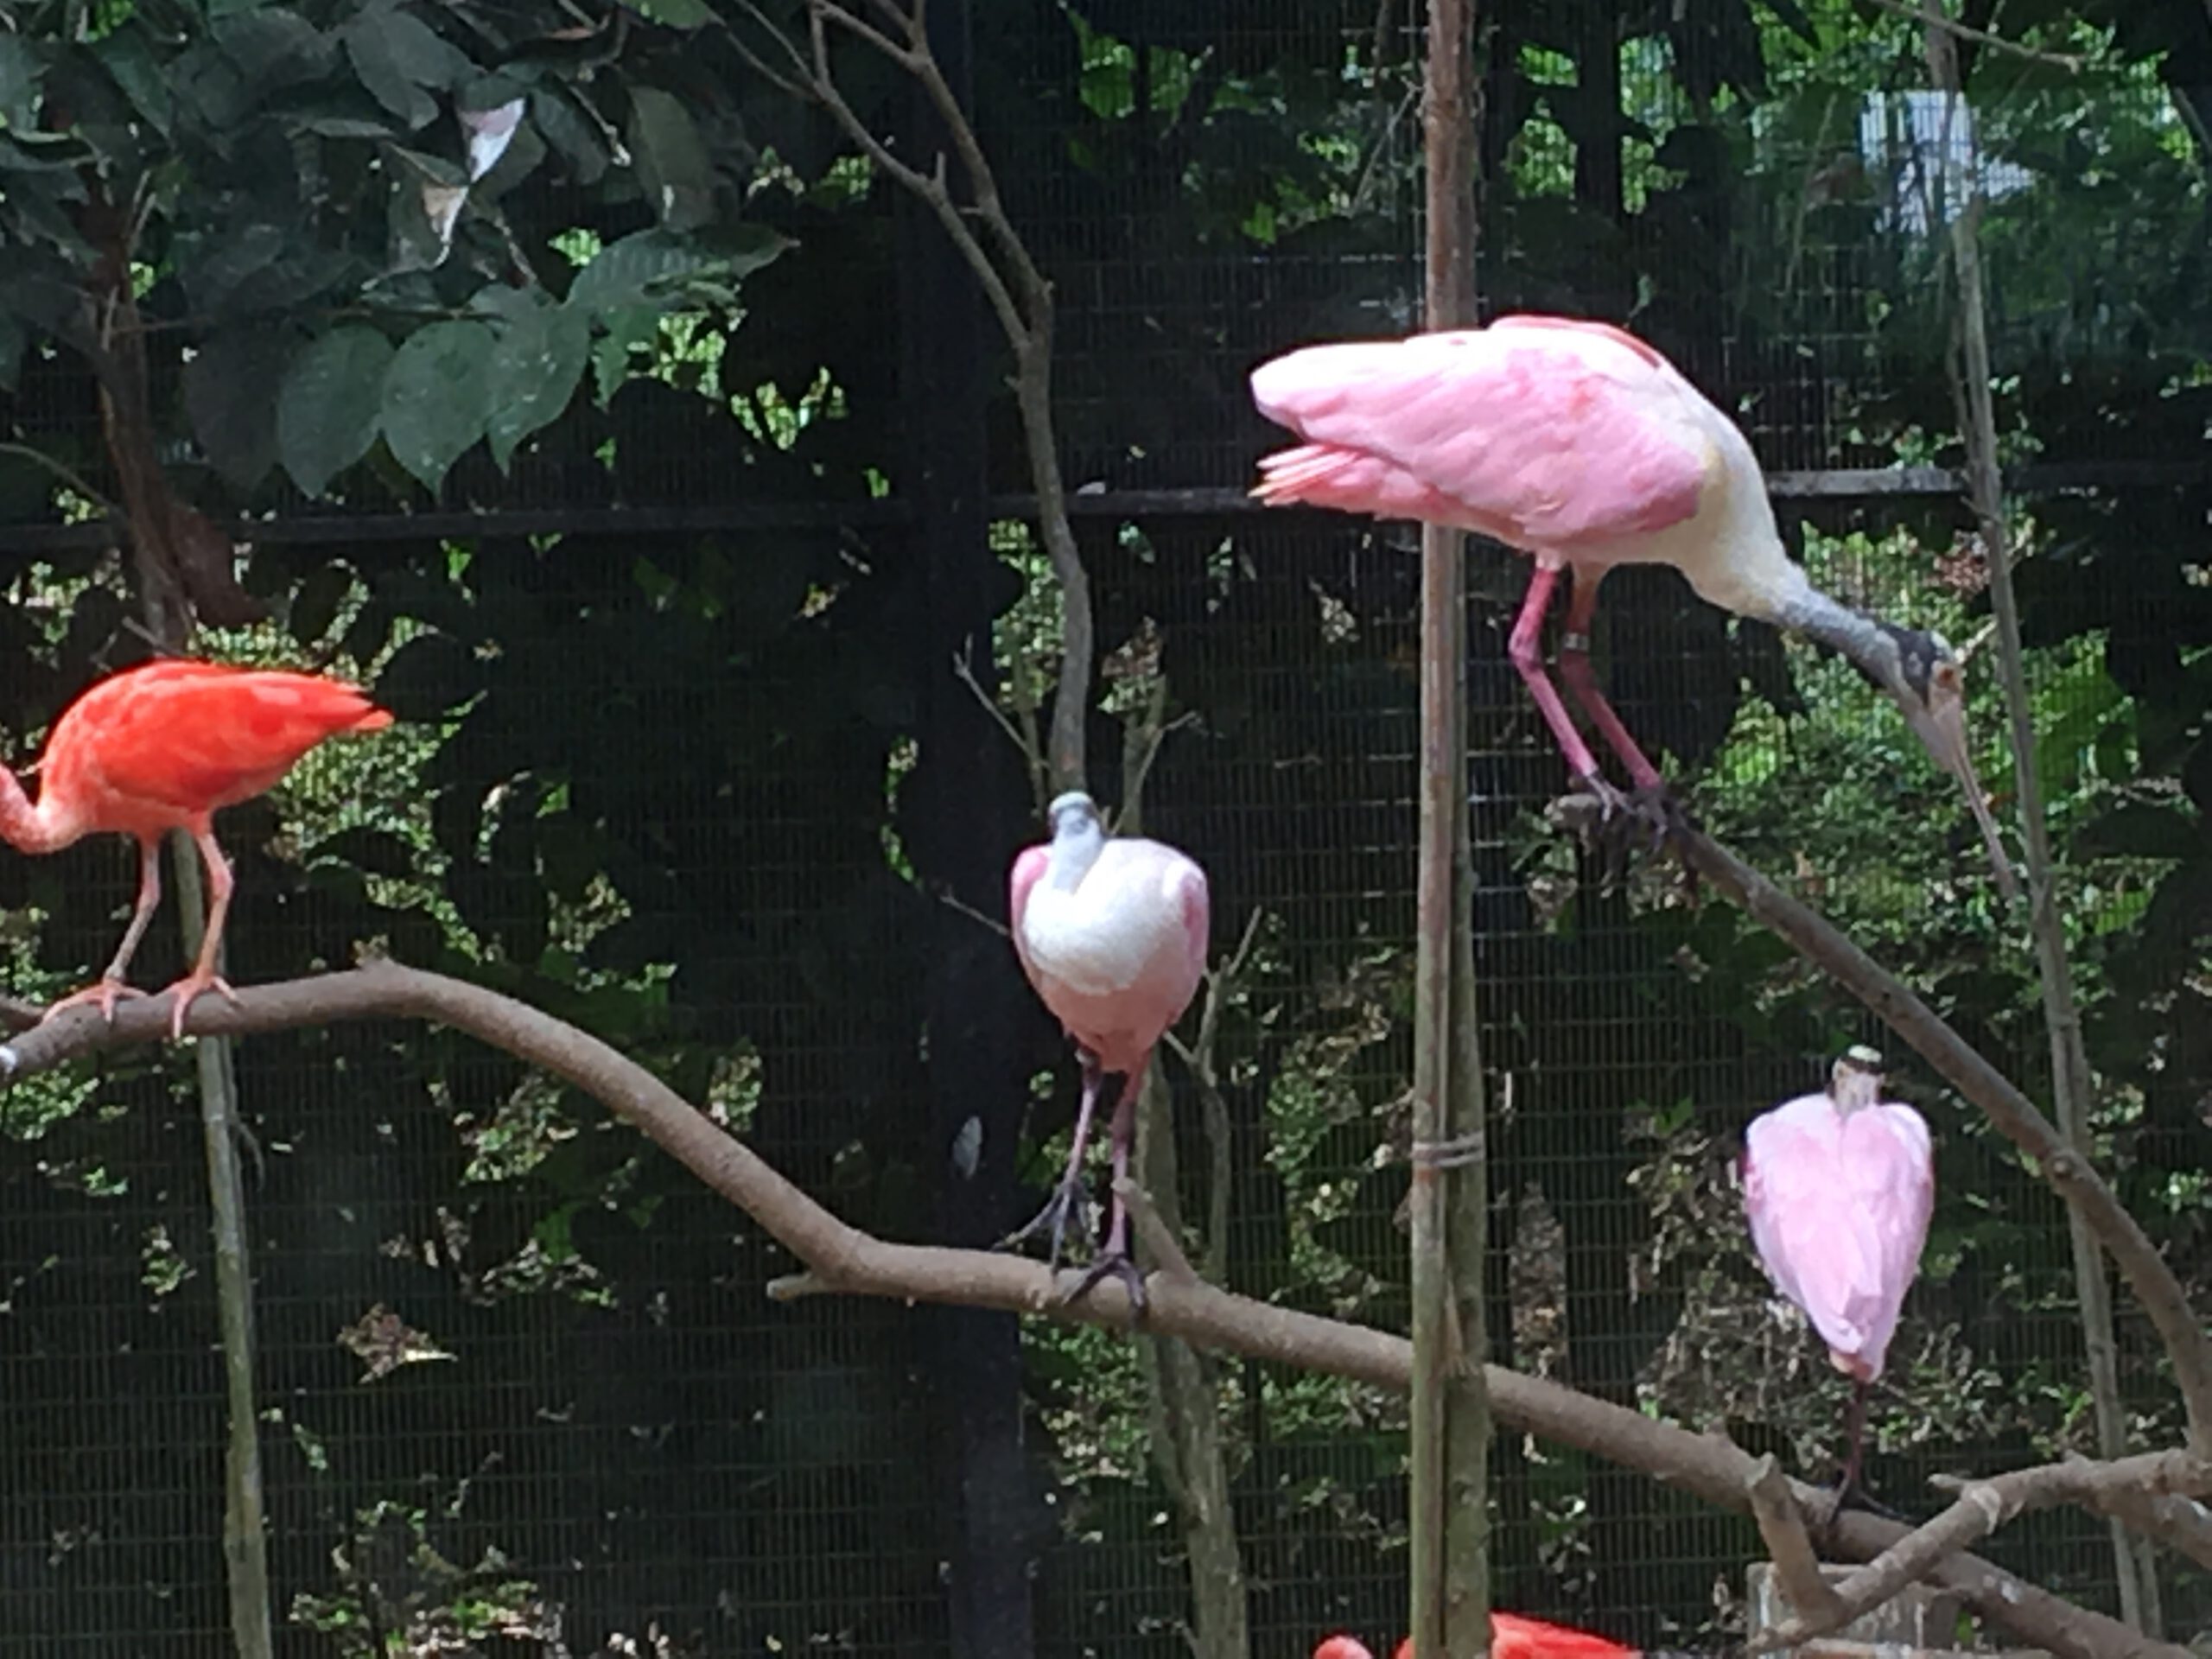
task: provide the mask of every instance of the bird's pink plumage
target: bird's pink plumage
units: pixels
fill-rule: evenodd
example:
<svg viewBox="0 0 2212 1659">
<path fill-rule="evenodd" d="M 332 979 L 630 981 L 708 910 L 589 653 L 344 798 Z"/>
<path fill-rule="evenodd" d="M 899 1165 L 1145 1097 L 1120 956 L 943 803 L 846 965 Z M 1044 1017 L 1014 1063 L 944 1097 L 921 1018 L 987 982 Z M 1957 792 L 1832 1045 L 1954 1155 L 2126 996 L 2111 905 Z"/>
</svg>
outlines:
<svg viewBox="0 0 2212 1659">
<path fill-rule="evenodd" d="M 1933 1208 L 1935 1176 L 1925 1122 L 1907 1105 L 1885 1104 L 1844 1115 L 1824 1093 L 1792 1100 L 1753 1121 L 1746 1134 L 1743 1166 L 1746 1210 L 1755 1246 L 1778 1288 L 1804 1311 L 1842 1369 L 1863 1381 L 1880 1375 L 1906 1294 L 1917 1271 Z"/>
<path fill-rule="evenodd" d="M 1140 1072 L 1157 1042 L 1188 1007 L 1203 976 L 1210 930 L 1210 899 L 1204 874 L 1192 860 L 1160 842 L 1135 838 L 1109 840 L 1090 879 L 1109 879 L 1121 901 L 1163 923 L 1154 931 L 1160 940 L 1127 984 L 1103 988 L 1077 987 L 1039 963 L 1029 946 L 1024 924 L 1032 894 L 1048 868 L 1050 846 L 1030 847 L 1016 858 L 1009 881 L 1010 927 L 1018 956 L 1037 994 L 1076 1042 L 1098 1057 L 1103 1072 Z"/>
<path fill-rule="evenodd" d="M 1265 459 L 1260 495 L 1272 503 L 1300 502 L 1471 528 L 1530 551 L 1597 552 L 1611 541 L 1662 530 L 1695 515 L 1707 480 L 1707 457 L 1692 424 L 1674 415 L 1688 387 L 1656 351 L 1611 327 L 1560 319 L 1503 318 L 1485 328 L 1312 346 L 1273 359 L 1253 372 L 1250 388 L 1260 410 L 1306 440 L 1301 447 Z"/>
</svg>

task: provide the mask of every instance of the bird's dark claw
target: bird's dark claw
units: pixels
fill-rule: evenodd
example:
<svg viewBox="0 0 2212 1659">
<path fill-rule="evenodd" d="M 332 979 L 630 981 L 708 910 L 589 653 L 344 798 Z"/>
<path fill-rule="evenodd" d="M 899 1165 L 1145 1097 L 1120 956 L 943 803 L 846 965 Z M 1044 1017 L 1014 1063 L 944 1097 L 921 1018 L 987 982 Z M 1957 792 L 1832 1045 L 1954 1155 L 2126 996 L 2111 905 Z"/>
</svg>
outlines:
<svg viewBox="0 0 2212 1659">
<path fill-rule="evenodd" d="M 1096 1255 L 1073 1287 L 1061 1298 L 1064 1304 L 1076 1303 L 1109 1274 L 1121 1280 L 1130 1299 L 1133 1328 L 1142 1328 L 1148 1306 L 1143 1276 L 1126 1251 L 1107 1250 Z"/>
<path fill-rule="evenodd" d="M 1658 853 L 1695 828 L 1695 820 L 1677 795 L 1663 782 L 1624 793 L 1603 777 L 1594 773 L 1579 776 L 1576 791 L 1554 802 L 1552 815 L 1556 822 L 1580 837 L 1589 849 L 1601 857 L 1608 887 L 1624 874 L 1632 860 Z"/>
<path fill-rule="evenodd" d="M 1049 1229 L 1050 1246 L 1047 1260 L 1048 1269 L 1057 1269 L 1063 1254 L 1065 1236 L 1071 1219 L 1084 1213 L 1089 1203 L 1087 1187 L 1079 1174 L 1071 1174 L 1063 1179 L 1046 1205 L 1030 1222 L 1000 1242 L 996 1248 L 1002 1250 L 1014 1249 L 1040 1231 Z"/>
</svg>

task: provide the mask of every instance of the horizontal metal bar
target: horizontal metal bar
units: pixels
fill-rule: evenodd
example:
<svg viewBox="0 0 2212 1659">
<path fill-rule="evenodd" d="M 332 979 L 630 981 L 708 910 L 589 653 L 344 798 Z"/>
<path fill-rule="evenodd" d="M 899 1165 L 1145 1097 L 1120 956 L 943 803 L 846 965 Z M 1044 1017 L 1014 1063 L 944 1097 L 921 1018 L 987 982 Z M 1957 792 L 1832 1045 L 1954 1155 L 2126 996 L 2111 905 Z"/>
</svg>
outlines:
<svg viewBox="0 0 2212 1659">
<path fill-rule="evenodd" d="M 236 522 L 232 532 L 238 541 L 314 545 L 550 535 L 665 535 L 721 531 L 893 529 L 912 523 L 912 509 L 896 496 L 861 501 L 734 503 L 698 507 L 608 507 L 281 516 Z M 1962 475 L 1951 468 L 1915 467 L 1778 471 L 1766 475 L 1770 495 L 1791 501 L 1848 501 L 1957 495 L 1965 490 Z M 2204 483 L 2212 474 L 2207 463 L 2116 461 L 2036 464 L 2009 470 L 2006 487 L 2030 495 L 2065 490 L 2167 488 Z M 1071 518 L 1242 517 L 1267 510 L 1243 487 L 1078 491 L 1067 499 Z M 112 543 L 116 533 L 105 519 L 68 525 L 27 524 L 0 526 L 0 558 L 95 549 Z M 1007 493 L 989 499 L 990 516 L 1008 521 L 1034 518 L 1035 496 Z"/>
</svg>

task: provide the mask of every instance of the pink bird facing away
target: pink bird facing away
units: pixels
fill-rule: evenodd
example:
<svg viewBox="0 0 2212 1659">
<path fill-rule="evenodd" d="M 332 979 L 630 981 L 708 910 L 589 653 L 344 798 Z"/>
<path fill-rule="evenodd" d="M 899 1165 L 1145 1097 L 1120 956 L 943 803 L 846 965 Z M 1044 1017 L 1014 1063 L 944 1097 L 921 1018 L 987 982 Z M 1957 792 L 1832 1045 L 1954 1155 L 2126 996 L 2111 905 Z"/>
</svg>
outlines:
<svg viewBox="0 0 2212 1659">
<path fill-rule="evenodd" d="M 32 805 L 15 773 L 0 765 L 0 837 L 26 854 L 54 853 L 92 833 L 130 835 L 140 848 L 140 885 L 134 914 L 114 958 L 98 983 L 54 1002 L 43 1017 L 91 1001 L 111 1021 L 117 1000 L 143 996 L 124 977 L 160 901 L 160 840 L 172 828 L 190 833 L 206 865 L 210 908 L 203 943 L 194 969 L 173 986 L 172 1036 L 180 1037 L 188 1008 L 210 988 L 236 999 L 214 969 L 234 886 L 232 871 L 213 835 L 213 813 L 265 792 L 308 750 L 339 732 L 372 732 L 391 725 L 393 716 L 351 686 L 318 676 L 161 658 L 118 672 L 94 684 L 66 709 L 54 726 L 41 760 L 40 799 Z"/>
<path fill-rule="evenodd" d="M 1077 1047 L 1083 1091 L 1067 1168 L 1055 1195 L 1036 1218 L 1005 1242 L 1009 1247 L 1049 1227 L 1052 1262 L 1057 1267 L 1069 1217 L 1084 1204 L 1082 1166 L 1100 1087 L 1108 1075 L 1124 1077 L 1109 1127 L 1114 1177 L 1127 1175 L 1137 1099 L 1155 1046 L 1188 1007 L 1204 975 L 1210 929 L 1210 894 L 1204 870 L 1185 854 L 1152 839 L 1107 836 L 1093 799 L 1077 791 L 1058 796 L 1048 809 L 1052 840 L 1022 851 L 1013 866 L 1010 884 L 1011 937 L 1027 978 Z M 1142 1282 L 1128 1254 L 1127 1213 L 1117 1194 L 1111 1199 L 1107 1243 L 1066 1300 L 1076 1300 L 1109 1272 L 1123 1278 L 1141 1313 L 1145 1298 Z"/>
<path fill-rule="evenodd" d="M 1639 1659 L 1639 1650 L 1618 1643 L 1566 1626 L 1505 1612 L 1491 1612 L 1491 1659 Z M 1339 1634 L 1325 1639 L 1314 1649 L 1313 1659 L 1374 1659 L 1370 1649 L 1352 1637 Z M 1410 1637 L 1399 1643 L 1393 1659 L 1414 1659 Z"/>
<path fill-rule="evenodd" d="M 1745 435 L 1650 345 L 1611 324 L 1541 315 L 1513 315 L 1481 328 L 1304 347 L 1262 364 L 1250 376 L 1257 408 L 1305 441 L 1263 459 L 1256 497 L 1271 505 L 1300 503 L 1471 530 L 1533 556 L 1536 568 L 1510 641 L 1510 654 L 1575 775 L 1610 815 L 1624 807 L 1663 823 L 1669 812 L 1664 782 L 1599 690 L 1587 658 L 1599 584 L 1620 563 L 1670 563 L 1712 604 L 1802 633 L 1846 657 L 1897 704 L 1935 760 L 1960 782 L 1988 849 L 2000 889 L 2010 898 L 2017 885 L 1974 767 L 1964 722 L 1962 670 L 1943 639 L 1857 613 L 1816 589 L 1783 550 L 1758 463 Z M 1560 672 L 1586 715 L 1630 774 L 1636 792 L 1626 799 L 1607 782 L 1543 669 L 1539 634 L 1561 572 L 1573 572 L 1572 596 L 1560 642 Z"/>
<path fill-rule="evenodd" d="M 1741 1170 L 1750 1231 L 1760 1258 L 1777 1288 L 1802 1311 L 1829 1349 L 1833 1363 L 1854 1380 L 1847 1426 L 1848 1449 L 1837 1494 L 1839 1504 L 1858 1486 L 1868 1390 L 1881 1373 L 1907 1291 L 1916 1274 L 1933 1210 L 1935 1179 L 1929 1131 L 1923 1116 L 1908 1104 L 1880 1103 L 1882 1056 L 1870 1048 L 1854 1046 L 1834 1063 L 1828 1090 L 1793 1099 L 1754 1119 L 1746 1131 Z"/>
</svg>

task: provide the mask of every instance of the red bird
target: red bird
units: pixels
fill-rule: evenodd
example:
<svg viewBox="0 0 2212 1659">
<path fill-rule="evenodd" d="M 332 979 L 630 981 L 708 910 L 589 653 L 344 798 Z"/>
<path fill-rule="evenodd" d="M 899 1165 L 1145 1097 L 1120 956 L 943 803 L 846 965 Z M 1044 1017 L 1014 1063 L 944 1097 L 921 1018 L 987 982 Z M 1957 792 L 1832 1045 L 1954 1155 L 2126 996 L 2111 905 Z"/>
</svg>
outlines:
<svg viewBox="0 0 2212 1659">
<path fill-rule="evenodd" d="M 1492 1612 L 1491 1659 L 1641 1659 L 1638 1650 L 1586 1632 L 1509 1613 Z M 1374 1659 L 1369 1649 L 1352 1637 L 1339 1635 L 1325 1639 L 1315 1649 L 1313 1659 Z M 1412 1643 L 1409 1637 L 1398 1645 L 1393 1659 L 1413 1659 Z"/>
<path fill-rule="evenodd" d="M 213 814 L 267 791 L 307 752 L 336 733 L 382 730 L 394 717 L 352 686 L 316 676 L 162 658 L 117 673 L 88 689 L 56 721 L 37 768 L 43 776 L 38 803 L 30 803 L 15 773 L 0 765 L 0 837 L 26 854 L 50 854 L 97 832 L 129 835 L 140 843 L 141 880 L 135 912 L 117 953 L 99 982 L 53 1003 L 44 1018 L 90 1001 L 111 1020 L 118 999 L 143 995 L 124 979 L 161 897 L 159 849 L 163 832 L 178 828 L 191 833 L 207 868 L 210 897 L 207 930 L 195 967 L 174 985 L 173 1035 L 181 1039 L 185 1014 L 197 996 L 212 988 L 236 1000 L 214 968 L 234 885 L 232 871 L 213 835 Z"/>
</svg>

